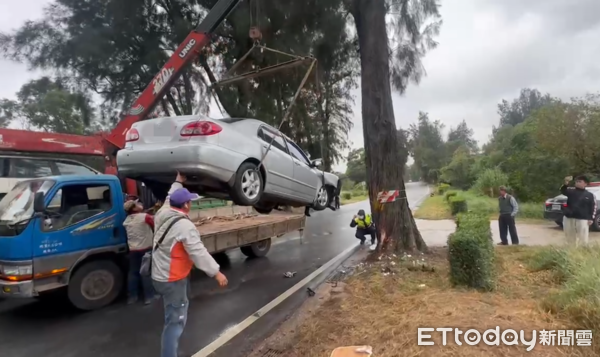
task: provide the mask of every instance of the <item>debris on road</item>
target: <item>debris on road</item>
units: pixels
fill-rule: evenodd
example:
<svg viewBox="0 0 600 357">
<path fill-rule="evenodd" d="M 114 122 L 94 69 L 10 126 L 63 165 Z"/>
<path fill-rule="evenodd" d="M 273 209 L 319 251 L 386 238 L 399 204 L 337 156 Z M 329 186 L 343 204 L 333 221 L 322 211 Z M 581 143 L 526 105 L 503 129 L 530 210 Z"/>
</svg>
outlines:
<svg viewBox="0 0 600 357">
<path fill-rule="evenodd" d="M 372 346 L 347 346 L 345 347 L 339 347 L 335 349 L 332 353 L 330 357 L 364 357 L 372 355 Z"/>
<path fill-rule="evenodd" d="M 286 278 L 291 278 L 295 276 L 296 274 L 296 272 L 287 272 L 282 275 Z"/>
<path fill-rule="evenodd" d="M 307 287 L 307 291 L 308 295 L 312 297 L 313 296 L 315 296 L 316 292 L 310 288 Z"/>
</svg>

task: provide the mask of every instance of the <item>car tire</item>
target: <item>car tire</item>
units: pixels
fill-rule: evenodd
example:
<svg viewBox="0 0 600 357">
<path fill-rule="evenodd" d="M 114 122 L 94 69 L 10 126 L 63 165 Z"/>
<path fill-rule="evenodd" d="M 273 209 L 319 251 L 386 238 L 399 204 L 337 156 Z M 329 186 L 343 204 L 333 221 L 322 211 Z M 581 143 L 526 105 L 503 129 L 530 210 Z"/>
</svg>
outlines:
<svg viewBox="0 0 600 357">
<path fill-rule="evenodd" d="M 324 210 L 330 203 L 332 198 L 331 192 L 332 190 L 327 186 L 323 185 L 319 190 L 317 193 L 317 196 L 312 206 L 312 208 L 318 211 Z"/>
<path fill-rule="evenodd" d="M 271 238 L 264 240 L 245 246 L 240 247 L 241 252 L 246 256 L 250 258 L 256 258 L 263 257 L 267 255 L 270 249 L 271 245 Z"/>
<path fill-rule="evenodd" d="M 109 260 L 97 260 L 85 264 L 75 271 L 70 280 L 67 291 L 69 300 L 73 306 L 78 309 L 87 311 L 101 308 L 110 304 L 118 297 L 123 286 L 123 273 L 117 264 Z"/>
<path fill-rule="evenodd" d="M 231 198 L 236 205 L 245 206 L 254 206 L 259 202 L 262 195 L 264 184 L 262 175 L 256 164 L 250 162 L 246 162 L 241 164 L 236 173 L 234 183 L 231 189 Z M 243 187 L 246 182 L 250 182 L 252 189 Z"/>
<path fill-rule="evenodd" d="M 596 213 L 596 218 L 595 218 L 593 223 L 591 227 L 592 230 L 595 231 L 600 231 L 600 219 L 599 212 Z"/>
<path fill-rule="evenodd" d="M 561 221 L 555 221 L 555 222 L 558 226 L 562 228 L 563 226 L 563 222 Z"/>
<path fill-rule="evenodd" d="M 260 214 L 270 214 L 275 207 L 276 206 L 272 205 L 259 204 L 252 207 Z"/>
</svg>

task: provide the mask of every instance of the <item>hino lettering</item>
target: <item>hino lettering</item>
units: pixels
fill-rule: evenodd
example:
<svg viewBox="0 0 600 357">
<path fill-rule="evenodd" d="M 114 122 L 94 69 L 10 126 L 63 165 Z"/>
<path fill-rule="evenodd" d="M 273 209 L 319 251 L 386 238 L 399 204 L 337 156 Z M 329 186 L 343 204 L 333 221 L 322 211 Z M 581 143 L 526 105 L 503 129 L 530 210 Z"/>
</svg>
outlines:
<svg viewBox="0 0 600 357">
<path fill-rule="evenodd" d="M 196 40 L 192 38 L 186 45 L 182 50 L 179 55 L 180 58 L 185 58 L 189 52 L 196 43 Z"/>
</svg>

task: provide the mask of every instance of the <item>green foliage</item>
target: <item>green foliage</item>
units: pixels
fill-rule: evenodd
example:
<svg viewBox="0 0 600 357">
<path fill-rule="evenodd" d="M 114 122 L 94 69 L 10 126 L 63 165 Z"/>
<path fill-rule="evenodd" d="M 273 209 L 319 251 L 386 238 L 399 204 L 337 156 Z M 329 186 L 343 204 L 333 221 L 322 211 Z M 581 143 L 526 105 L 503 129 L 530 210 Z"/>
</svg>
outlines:
<svg viewBox="0 0 600 357">
<path fill-rule="evenodd" d="M 436 190 L 438 195 L 443 195 L 447 190 L 451 188 L 450 184 L 442 183 L 438 185 Z"/>
<path fill-rule="evenodd" d="M 417 168 L 423 180 L 428 183 L 434 183 L 438 181 L 440 174 L 440 170 L 446 162 L 445 142 L 443 135 L 443 125 L 439 120 L 431 121 L 426 113 L 420 112 L 417 124 L 412 124 L 409 129 L 410 137 L 410 147 L 414 162 L 413 166 Z"/>
<path fill-rule="evenodd" d="M 537 129 L 535 133 L 535 137 L 541 149 L 552 155 L 564 158 L 573 165 L 570 174 L 595 173 L 600 173 L 600 158 L 597 154 L 600 149 L 600 143 L 597 138 L 600 133 L 600 93 L 580 98 L 576 98 L 569 102 L 556 101 L 551 105 L 546 106 L 535 113 L 532 118 L 537 124 Z M 568 170 L 563 169 L 563 177 Z"/>
<path fill-rule="evenodd" d="M 455 215 L 459 213 L 467 212 L 468 209 L 467 202 L 466 198 L 459 195 L 455 195 L 457 196 L 454 196 L 449 199 L 449 203 L 452 216 L 453 215 Z"/>
<path fill-rule="evenodd" d="M 458 192 L 456 191 L 447 191 L 444 195 L 446 202 L 448 202 L 449 203 L 451 198 L 457 196 Z"/>
<path fill-rule="evenodd" d="M 354 149 L 350 151 L 347 157 L 347 162 L 346 175 L 351 181 L 356 182 L 365 182 L 367 177 L 366 172 L 365 151 L 363 147 L 358 149 Z"/>
<path fill-rule="evenodd" d="M 2 117 L 0 121 L 8 122 L 16 120 L 25 127 L 29 129 L 36 129 L 51 132 L 74 134 L 92 133 L 95 127 L 91 125 L 96 123 L 91 101 L 84 93 L 71 90 L 61 79 L 53 80 L 47 77 L 42 77 L 41 79 L 31 81 L 22 86 L 17 95 L 17 101 L 3 100 L 0 104 Z"/>
<path fill-rule="evenodd" d="M 451 156 L 455 155 L 456 150 L 460 148 L 464 148 L 467 154 L 472 154 L 478 151 L 478 146 L 476 141 L 473 137 L 474 133 L 472 129 L 469 128 L 465 120 L 464 120 L 456 127 L 450 129 L 446 143 L 446 152 Z"/>
<path fill-rule="evenodd" d="M 488 217 L 484 215 L 469 213 L 460 215 L 457 219 L 457 227 L 456 232 L 450 235 L 448 240 L 450 271 L 450 279 L 452 284 L 458 286 L 465 286 L 483 290 L 493 290 L 495 286 L 495 253 L 491 236 L 491 231 Z"/>
<path fill-rule="evenodd" d="M 351 192 L 352 197 L 358 197 L 367 195 L 365 190 L 357 189 L 356 189 Z"/>
<path fill-rule="evenodd" d="M 485 195 L 489 197 L 496 197 L 500 194 L 498 188 L 503 185 L 506 186 L 508 183 L 508 176 L 499 169 L 495 168 L 493 169 L 487 169 L 480 174 L 473 187 L 474 190 L 480 194 Z"/>
<path fill-rule="evenodd" d="M 348 200 L 350 200 L 353 196 L 354 195 L 350 192 L 342 192 L 342 198 Z"/>
<path fill-rule="evenodd" d="M 471 154 L 466 146 L 459 146 L 454 152 L 454 154 L 450 163 L 441 169 L 441 181 L 448 182 L 454 187 L 462 189 L 469 189 L 475 180 L 475 178 L 471 169 L 475 162 L 475 157 Z"/>
</svg>

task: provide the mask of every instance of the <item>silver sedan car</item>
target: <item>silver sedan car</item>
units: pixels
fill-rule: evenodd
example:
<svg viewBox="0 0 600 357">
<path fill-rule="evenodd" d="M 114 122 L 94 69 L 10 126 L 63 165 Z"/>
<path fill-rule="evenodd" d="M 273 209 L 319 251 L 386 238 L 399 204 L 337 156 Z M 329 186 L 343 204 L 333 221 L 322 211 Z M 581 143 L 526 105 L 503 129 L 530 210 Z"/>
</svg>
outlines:
<svg viewBox="0 0 600 357">
<path fill-rule="evenodd" d="M 212 119 L 202 116 L 195 115 L 151 119 L 135 123 L 127 134 L 125 149 L 118 152 L 117 163 L 120 174 L 143 182 L 154 192 L 158 199 L 163 199 L 176 171 L 185 174 L 188 179 L 186 186 L 202 195 L 233 200 L 235 204 L 255 207 L 260 213 L 267 213 L 277 206 L 310 207 L 316 210 L 321 210 L 329 206 L 334 195 L 339 193 L 339 179 L 336 175 L 319 170 L 323 160 L 317 159 L 311 161 L 302 149 L 279 131 L 259 120 L 236 118 Z"/>
</svg>

